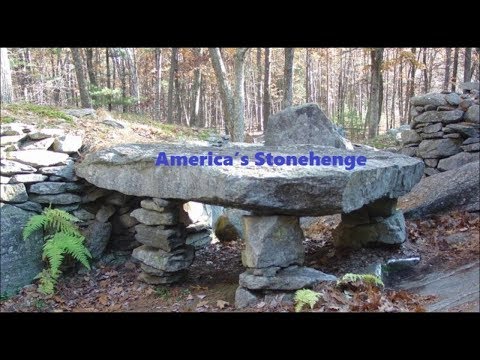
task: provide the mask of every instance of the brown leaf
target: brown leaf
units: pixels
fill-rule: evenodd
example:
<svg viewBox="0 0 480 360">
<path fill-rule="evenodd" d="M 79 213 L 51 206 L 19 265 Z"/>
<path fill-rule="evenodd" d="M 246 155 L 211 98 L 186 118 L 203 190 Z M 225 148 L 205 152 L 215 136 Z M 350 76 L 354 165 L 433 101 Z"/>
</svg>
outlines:
<svg viewBox="0 0 480 360">
<path fill-rule="evenodd" d="M 200 294 L 196 296 L 198 297 L 198 298 L 202 300 L 203 299 L 207 296 L 203 294 Z"/>
<path fill-rule="evenodd" d="M 229 306 L 229 302 L 227 302 L 223 300 L 217 300 L 217 307 L 221 309 L 223 309 L 227 306 Z"/>
<path fill-rule="evenodd" d="M 198 308 L 206 306 L 204 307 L 206 307 L 208 303 L 208 301 L 203 301 L 199 302 L 196 306 Z"/>
<path fill-rule="evenodd" d="M 104 294 L 103 294 L 99 296 L 98 300 L 100 303 L 101 304 L 105 306 L 106 305 L 109 303 L 108 296 Z"/>
<path fill-rule="evenodd" d="M 186 299 L 187 300 L 194 300 L 194 297 L 190 294 L 189 294 Z"/>
</svg>

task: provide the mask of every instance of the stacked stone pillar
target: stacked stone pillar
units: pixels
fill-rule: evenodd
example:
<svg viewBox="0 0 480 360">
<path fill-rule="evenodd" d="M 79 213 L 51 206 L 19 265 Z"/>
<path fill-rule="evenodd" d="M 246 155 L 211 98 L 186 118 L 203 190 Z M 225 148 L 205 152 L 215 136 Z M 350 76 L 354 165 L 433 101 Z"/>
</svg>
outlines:
<svg viewBox="0 0 480 360">
<path fill-rule="evenodd" d="M 168 284 L 180 281 L 185 277 L 188 268 L 194 260 L 194 247 L 186 244 L 185 226 L 180 220 L 183 203 L 156 198 L 142 200 L 140 204 L 141 208 L 135 210 L 130 214 L 141 223 L 135 226 L 136 232 L 135 239 L 143 245 L 134 250 L 132 256 L 141 262 L 141 266 L 142 272 L 139 279 L 150 284 Z"/>
<path fill-rule="evenodd" d="M 334 231 L 333 235 L 335 246 L 342 247 L 358 248 L 360 247 L 378 244 L 390 244 L 390 245 L 403 243 L 406 239 L 406 233 L 405 220 L 402 211 L 396 209 L 397 203 L 397 199 L 383 198 L 366 205 L 359 209 L 348 213 L 342 213 L 342 221 Z"/>
<path fill-rule="evenodd" d="M 304 262 L 303 232 L 299 224 L 299 218 L 292 216 L 267 216 L 247 215 L 243 216 L 244 232 L 246 246 L 242 254 L 242 263 L 247 269 L 239 278 L 239 287 L 236 292 L 235 305 L 239 308 L 250 306 L 262 301 L 268 302 L 275 301 L 292 301 L 295 290 L 310 287 L 321 281 L 335 281 L 335 277 L 314 269 L 303 266 Z"/>
</svg>

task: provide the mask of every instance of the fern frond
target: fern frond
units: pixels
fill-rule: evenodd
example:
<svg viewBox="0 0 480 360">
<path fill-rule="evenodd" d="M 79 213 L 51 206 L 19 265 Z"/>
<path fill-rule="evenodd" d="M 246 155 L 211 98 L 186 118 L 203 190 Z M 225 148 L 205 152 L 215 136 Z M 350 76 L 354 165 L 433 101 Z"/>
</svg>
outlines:
<svg viewBox="0 0 480 360">
<path fill-rule="evenodd" d="M 76 235 L 81 236 L 78 228 L 72 223 L 80 220 L 67 212 L 59 209 L 54 209 L 46 208 L 43 213 L 45 215 L 46 219 L 45 227 L 53 232 L 62 232 L 71 235 Z"/>
<path fill-rule="evenodd" d="M 45 269 L 35 277 L 37 278 L 35 279 L 39 279 L 39 284 L 38 291 L 46 295 L 52 295 L 54 292 L 55 286 L 57 282 L 58 277 L 59 273 L 57 276 L 52 275 L 47 269 Z"/>
<path fill-rule="evenodd" d="M 375 275 L 371 274 L 361 274 L 347 273 L 339 280 L 337 280 L 337 285 L 344 285 L 348 283 L 353 283 L 358 281 L 370 284 L 374 286 L 380 287 L 384 287 L 384 283 L 383 282 L 380 278 Z"/>
<path fill-rule="evenodd" d="M 52 270 L 58 270 L 65 252 L 81 263 L 87 268 L 90 269 L 89 258 L 93 257 L 83 243 L 85 237 L 81 236 L 76 236 L 60 232 L 52 236 L 44 245 L 44 257 L 48 258 Z"/>
<path fill-rule="evenodd" d="M 314 306 L 318 301 L 321 294 L 312 290 L 306 289 L 296 290 L 294 299 L 295 301 L 295 311 L 298 312 L 302 310 L 305 305 L 309 305 L 312 310 Z"/>
<path fill-rule="evenodd" d="M 37 214 L 39 215 L 34 215 L 29 219 L 24 228 L 23 231 L 22 236 L 23 234 L 23 239 L 25 240 L 31 236 L 34 232 L 39 230 L 44 227 L 46 221 L 46 217 L 42 214 Z"/>
</svg>

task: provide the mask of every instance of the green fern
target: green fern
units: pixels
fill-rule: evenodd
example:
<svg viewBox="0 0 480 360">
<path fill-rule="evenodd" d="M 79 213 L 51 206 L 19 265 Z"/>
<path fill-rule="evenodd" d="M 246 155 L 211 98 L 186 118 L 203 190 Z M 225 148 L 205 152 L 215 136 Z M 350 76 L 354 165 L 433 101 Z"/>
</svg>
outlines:
<svg viewBox="0 0 480 360">
<path fill-rule="evenodd" d="M 341 286 L 349 283 L 353 283 L 358 281 L 373 285 L 374 286 L 380 287 L 384 287 L 384 283 L 383 282 L 380 278 L 375 275 L 371 274 L 361 274 L 347 273 L 339 280 L 337 280 L 337 285 Z"/>
<path fill-rule="evenodd" d="M 43 228 L 45 232 L 42 259 L 48 261 L 49 268 L 43 270 L 37 277 L 39 280 L 39 291 L 48 295 L 54 293 L 56 283 L 61 273 L 60 268 L 63 262 L 65 255 L 69 255 L 90 270 L 89 260 L 92 256 L 83 243 L 85 239 L 74 222 L 80 221 L 76 217 L 62 210 L 49 208 L 44 209 L 41 215 L 35 215 L 30 218 L 23 230 L 23 237 L 25 241 L 28 238 L 35 232 Z"/>
<path fill-rule="evenodd" d="M 296 312 L 300 312 L 302 310 L 305 305 L 309 305 L 312 310 L 314 306 L 318 301 L 321 295 L 320 293 L 307 289 L 296 290 L 294 299 L 295 301 L 295 310 Z"/>
</svg>

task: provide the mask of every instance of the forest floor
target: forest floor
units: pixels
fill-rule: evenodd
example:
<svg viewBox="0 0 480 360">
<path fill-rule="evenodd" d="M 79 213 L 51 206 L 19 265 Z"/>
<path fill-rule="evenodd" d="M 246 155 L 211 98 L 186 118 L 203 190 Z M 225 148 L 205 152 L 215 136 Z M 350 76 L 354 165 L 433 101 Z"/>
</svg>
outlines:
<svg viewBox="0 0 480 360">
<path fill-rule="evenodd" d="M 413 311 L 478 311 L 478 269 L 480 217 L 476 214 L 454 212 L 424 220 L 407 221 L 409 239 L 400 248 L 373 248 L 354 251 L 338 250 L 333 247 L 331 234 L 339 219 L 333 216 L 319 218 L 305 230 L 306 265 L 340 277 L 346 273 L 361 273 L 373 264 L 382 263 L 391 258 L 421 257 L 420 263 L 406 273 L 405 279 L 389 284 L 383 289 L 356 283 L 346 289 L 340 289 L 334 284 L 320 284 L 314 289 L 321 293 L 321 299 L 311 312 L 380 311 L 384 312 Z M 239 274 L 244 271 L 240 254 L 243 242 L 235 242 L 211 244 L 197 253 L 186 280 L 179 285 L 165 286 L 148 285 L 136 280 L 140 272 L 139 264 L 134 262 L 129 254 L 108 254 L 88 272 L 83 269 L 66 275 L 59 281 L 56 295 L 48 297 L 38 294 L 35 285 L 26 286 L 18 295 L 1 301 L 1 312 L 226 312 L 294 312 L 294 305 L 260 303 L 256 307 L 238 310 L 233 307 Z M 459 301 L 449 298 L 449 294 L 454 297 L 458 295 L 466 301 Z M 462 288 L 454 287 L 461 279 Z"/>
</svg>

